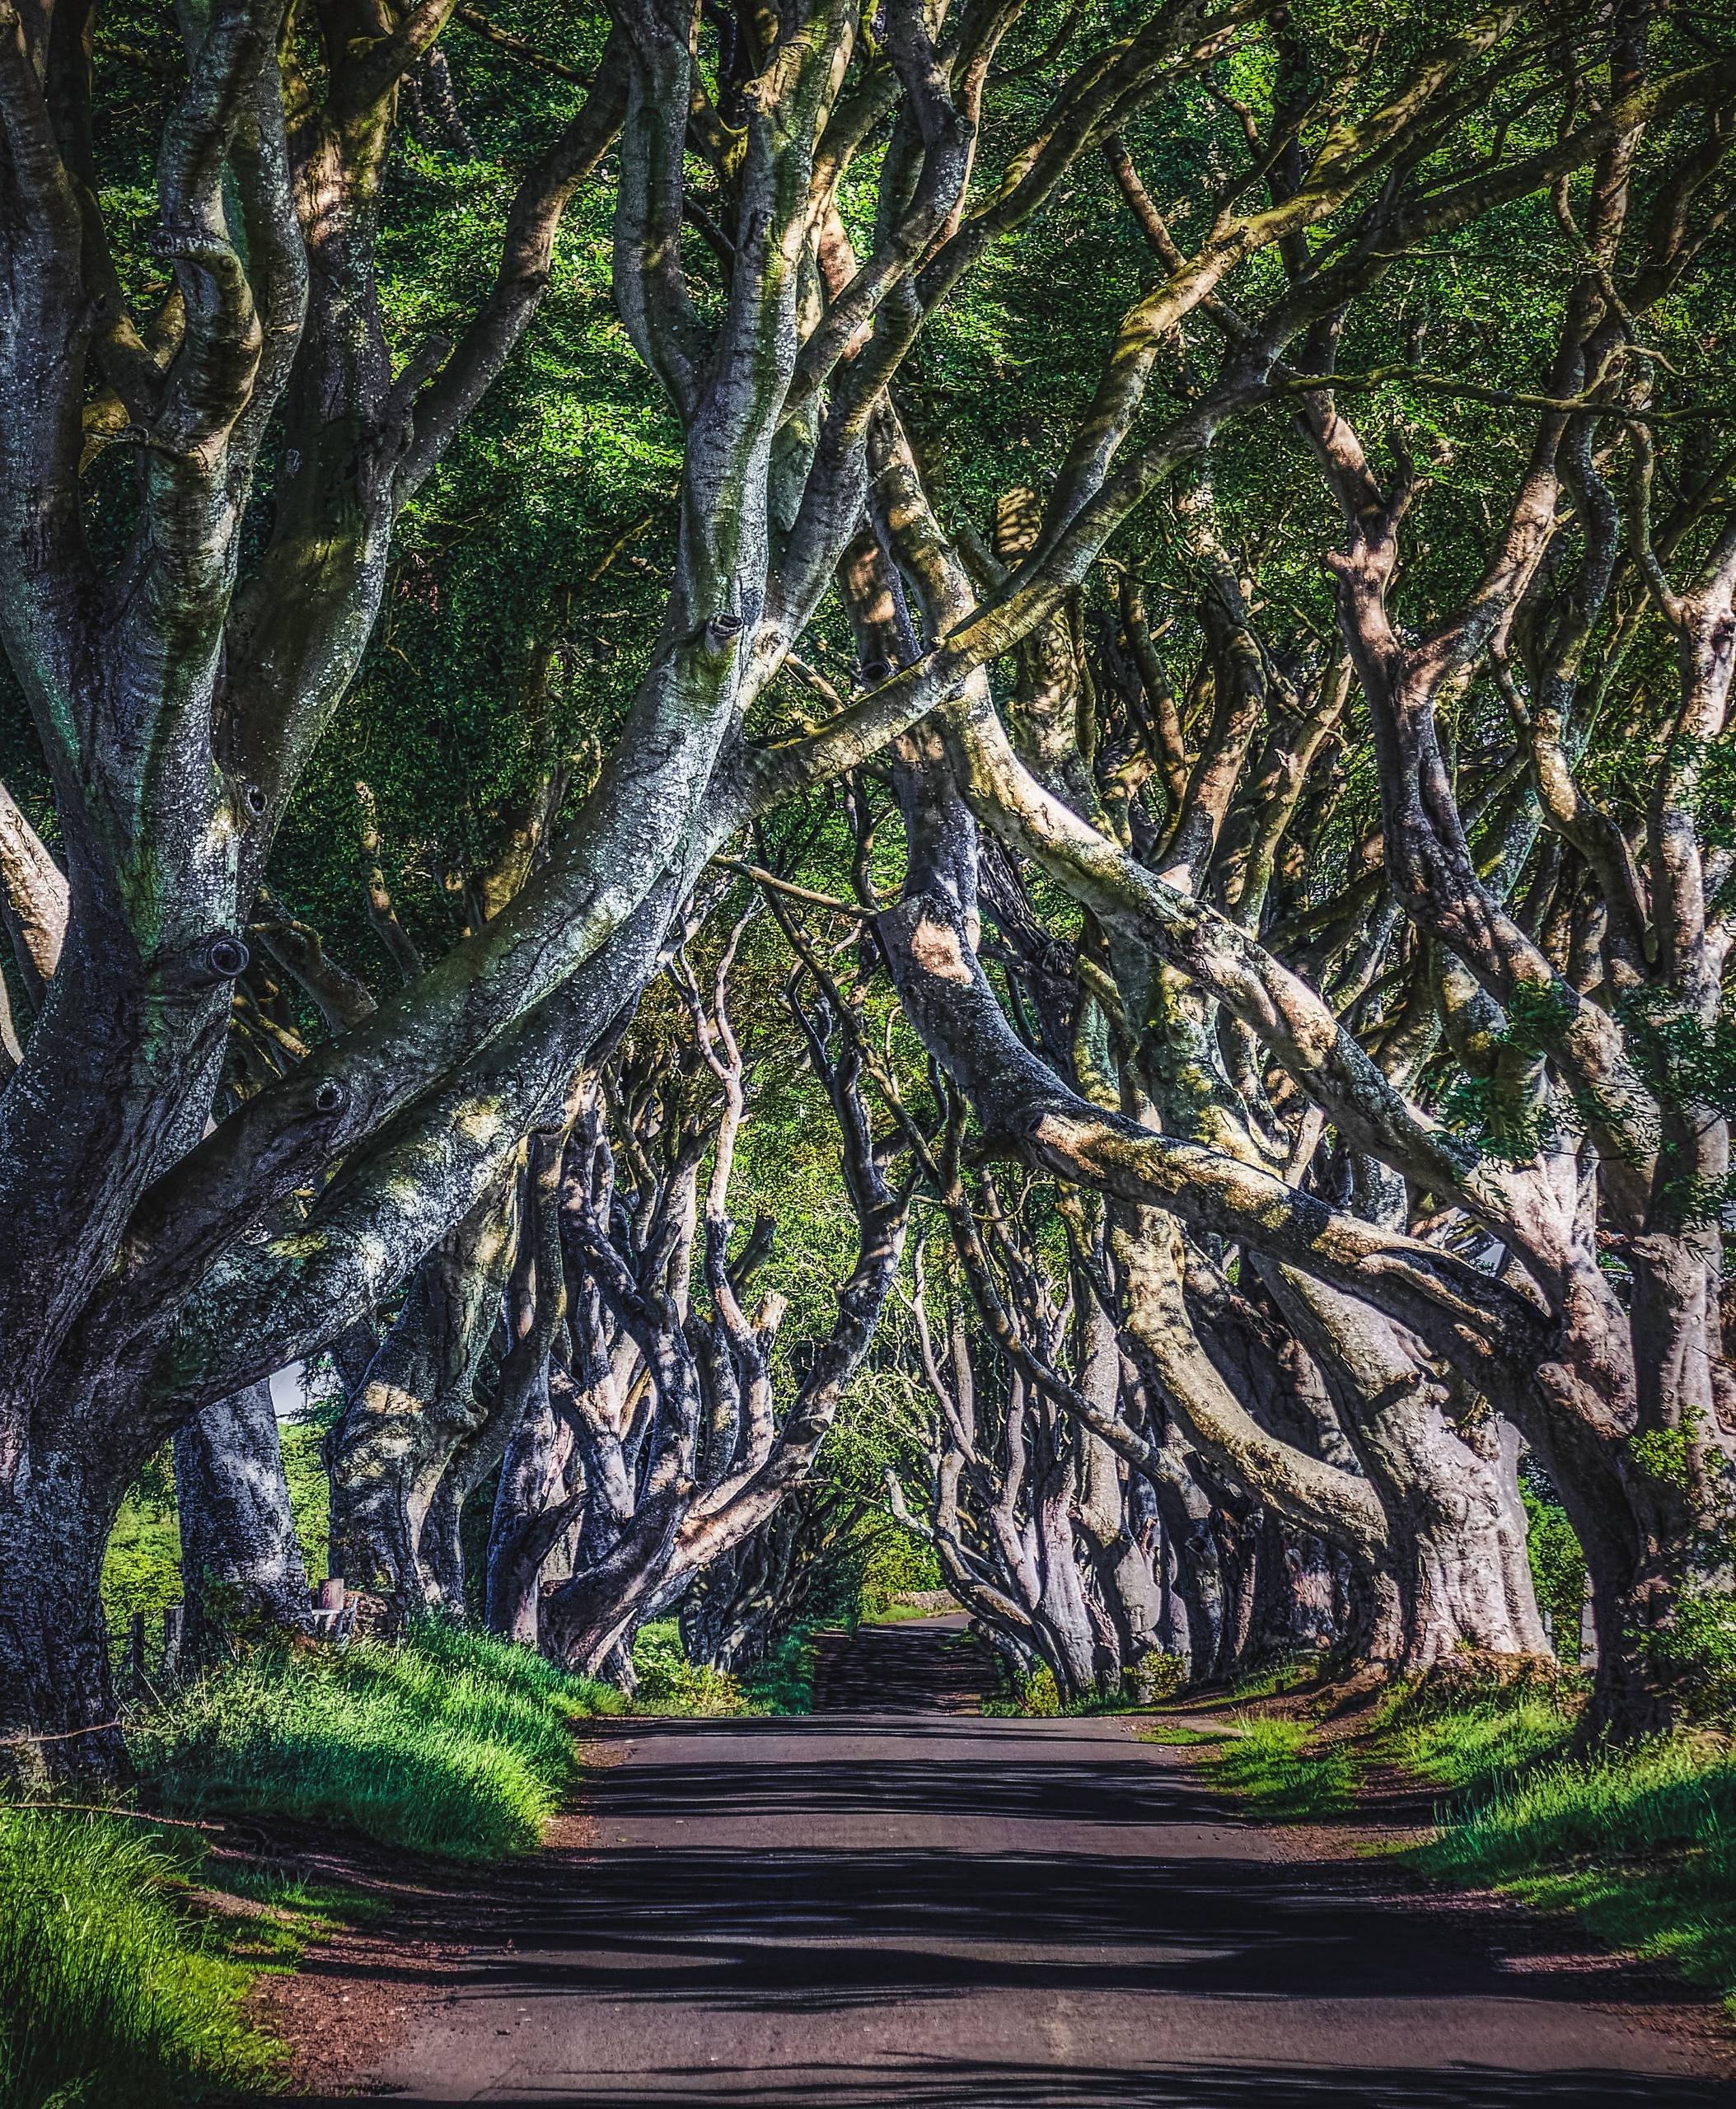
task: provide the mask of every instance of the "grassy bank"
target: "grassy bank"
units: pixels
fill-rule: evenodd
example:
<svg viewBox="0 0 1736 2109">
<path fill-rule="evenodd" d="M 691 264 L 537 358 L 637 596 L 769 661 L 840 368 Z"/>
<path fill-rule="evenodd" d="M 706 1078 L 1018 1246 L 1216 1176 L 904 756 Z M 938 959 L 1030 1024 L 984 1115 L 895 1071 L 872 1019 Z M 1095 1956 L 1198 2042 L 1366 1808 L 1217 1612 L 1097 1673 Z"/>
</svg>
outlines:
<svg viewBox="0 0 1736 2109">
<path fill-rule="evenodd" d="M 222 1920 L 191 1911 L 186 1902 L 187 1862 L 160 1831 L 120 1817 L 12 1808 L 0 1811 L 0 2109 L 62 2109 L 124 2102 L 150 2109 L 204 2100 L 213 2090 L 269 2079 L 276 2048 L 249 2024 L 241 2005 L 258 1962 L 242 1959 Z"/>
<path fill-rule="evenodd" d="M 1543 1909 L 1573 1912 L 1593 1935 L 1613 1946 L 1673 1964 L 1692 1982 L 1716 1988 L 1736 2017 L 1736 1756 L 1724 1737 L 1702 1734 L 1657 1740 L 1621 1752 L 1581 1759 L 1571 1754 L 1572 1709 L 1544 1694 L 1471 1700 L 1411 1719 L 1401 1701 L 1387 1736 L 1392 1747 L 1412 1769 L 1456 1790 L 1444 1806 L 1439 1836 L 1407 1857 L 1422 1873 L 1458 1886 L 1499 1887 Z"/>
<path fill-rule="evenodd" d="M 195 1819 L 244 1814 L 304 1817 L 414 1852 L 481 1861 L 531 1847 L 574 1779 L 573 1722 L 625 1704 L 611 1688 L 565 1675 L 537 1656 L 485 1636 L 428 1623 L 398 1648 L 372 1644 L 264 1655 L 194 1681 L 129 1725 L 129 1742 L 145 1799 L 167 1816 Z M 289 1963 L 327 1922 L 320 1901 L 274 1875 L 199 1869 L 200 1834 L 126 1817 L 0 1808 L 0 2109 L 103 2109 L 105 2104 L 191 2104 L 237 2086 L 268 2081 L 278 2054 L 249 2022 L 243 2000 L 260 1969 Z"/>
<path fill-rule="evenodd" d="M 360 1643 L 347 1649 L 266 1656 L 199 1681 L 141 1720 L 129 1738 L 137 1762 L 166 1810 L 177 1814 L 274 1813 L 324 1821 L 411 1851 L 483 1860 L 533 1846 L 574 1775 L 573 1721 L 624 1705 L 613 1688 L 565 1674 L 526 1648 L 432 1622 L 419 1627 L 401 1648 Z"/>
<path fill-rule="evenodd" d="M 1717 1989 L 1736 2017 L 1736 1756 L 1725 1736 L 1704 1733 L 1657 1741 L 1603 1756 L 1576 1757 L 1571 1747 L 1581 1690 L 1573 1676 L 1551 1676 L 1502 1683 L 1468 1678 L 1397 1692 L 1350 1737 L 1308 1719 L 1242 1712 L 1210 1733 L 1166 1723 L 1148 1732 L 1154 1742 L 1200 1744 L 1207 1775 L 1260 1817 L 1272 1821 L 1323 1821 L 1352 1813 L 1368 1767 L 1397 1768 L 1442 1789 L 1434 1837 L 1402 1856 L 1420 1876 L 1458 1887 L 1499 1889 L 1545 1910 L 1571 1913 L 1600 1941 L 1674 1965 L 1690 1982 Z"/>
<path fill-rule="evenodd" d="M 1321 1744 L 1313 1738 L 1307 1723 L 1268 1716 L 1233 1716 L 1221 1747 L 1206 1761 L 1215 1779 L 1274 1822 L 1322 1821 L 1344 1814 L 1353 1803 L 1360 1770 L 1355 1754 L 1342 1744 Z"/>
</svg>

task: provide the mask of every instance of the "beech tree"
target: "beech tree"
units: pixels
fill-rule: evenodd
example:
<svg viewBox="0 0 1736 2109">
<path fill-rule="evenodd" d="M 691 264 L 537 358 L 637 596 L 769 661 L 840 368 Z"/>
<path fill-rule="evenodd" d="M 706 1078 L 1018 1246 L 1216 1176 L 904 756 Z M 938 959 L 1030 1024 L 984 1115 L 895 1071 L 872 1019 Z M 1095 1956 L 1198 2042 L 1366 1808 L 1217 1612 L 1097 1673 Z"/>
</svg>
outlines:
<svg viewBox="0 0 1736 2109">
<path fill-rule="evenodd" d="M 592 85 L 517 183 L 495 269 L 459 326 L 389 338 L 381 291 L 391 175 L 404 128 L 466 137 L 445 99 L 449 1 L 221 0 L 184 27 L 147 231 L 105 181 L 94 116 L 104 68 L 127 63 L 66 7 L 0 8 L 0 625 L 49 792 L 0 818 L 21 995 L 39 1009 L 0 1096 L 0 1712 L 26 1727 L 88 1729 L 112 1718 L 97 1592 L 101 1550 L 123 1490 L 150 1452 L 216 1403 L 407 1298 L 380 1355 L 430 1349 L 403 1316 L 443 1266 L 484 1284 L 448 1360 L 422 1372 L 413 1425 L 335 1460 L 359 1560 L 422 1556 L 363 1527 L 373 1487 L 450 1588 L 464 1458 L 512 1441 L 511 1413 L 474 1426 L 464 1371 L 477 1333 L 534 1302 L 554 1166 L 709 865 L 753 825 L 887 758 L 908 869 L 901 900 L 874 901 L 876 940 L 911 1024 L 971 1108 L 984 1146 L 1106 1199 L 1104 1239 L 1150 1381 L 1194 1441 L 1336 1544 L 1393 1531 L 1395 1507 L 1363 1466 L 1302 1471 L 1258 1428 L 1203 1349 L 1186 1304 L 1214 1241 L 1351 1396 L 1385 1397 L 1380 1354 L 1415 1412 L 1382 1452 L 1442 1448 L 1453 1388 L 1490 1403 L 1549 1461 L 1591 1552 L 1603 1643 L 1602 1719 L 1645 1726 L 1668 1709 L 1654 1639 L 1716 1508 L 1715 1219 L 1685 1199 L 1721 1177 L 1721 1114 L 1641 1073 L 1681 1017 L 1703 1038 L 1717 1023 L 1723 956 L 1696 805 L 1729 684 L 1721 475 L 1678 478 L 1645 319 L 1705 262 L 1720 201 L 1736 65 L 1641 9 L 1499 7 L 1456 19 L 1347 19 L 1181 0 L 1102 18 L 1000 0 L 703 11 L 657 0 L 587 18 L 572 60 Z M 435 478 L 535 323 L 563 215 L 585 185 L 613 190 L 613 300 L 680 437 L 662 601 L 594 769 L 544 769 L 536 800 L 440 955 L 396 952 L 404 984 L 363 1004 L 315 928 L 264 898 L 274 845 L 378 626 L 405 510 Z M 1266 944 L 1277 844 L 1246 784 L 1244 841 L 1228 827 L 1251 754 L 1280 779 L 1317 767 L 1322 740 L 1255 746 L 1284 712 L 1266 669 L 1279 655 L 1218 585 L 1205 622 L 1214 669 L 1178 746 L 1135 592 L 1125 599 L 1126 698 L 1154 766 L 1105 769 L 1085 619 L 1153 508 L 1200 522 L 1199 463 L 1237 432 L 1299 419 L 1341 522 L 1339 623 L 1380 771 L 1386 871 L 1395 893 L 1354 1012 Z M 1551 370 L 1535 390 L 1501 386 L 1539 437 L 1477 559 L 1415 633 L 1387 606 L 1419 479 L 1373 466 L 1341 406 L 1341 347 L 1386 316 L 1399 264 L 1551 203 L 1576 262 Z M 991 274 L 1024 264 L 1045 216 L 1086 195 L 1130 218 L 1120 274 L 1092 290 L 1119 312 L 1082 355 L 1098 376 L 1027 500 L 998 521 L 948 525 L 921 361 Z M 545 1614 L 572 1659 L 595 1662 L 660 1586 L 651 1545 L 704 1507 L 697 1391 L 666 1286 L 629 1265 L 592 1171 L 560 1190 L 564 1260 L 655 1372 L 650 1502 L 592 1546 Z M 1599 624 L 1663 622 L 1680 641 L 1683 697 L 1641 721 L 1664 727 L 1657 821 L 1623 862 L 1575 768 L 1567 694 Z M 1616 936 L 1553 938 L 1507 905 L 1536 849 L 1514 819 L 1513 872 L 1479 864 L 1439 722 L 1493 688 L 1561 845 L 1550 888 L 1615 903 Z M 980 827 L 1079 904 L 1072 1049 L 1023 1038 L 978 955 Z M 1456 1132 L 1401 1054 L 1389 1007 L 1422 975 L 1447 1043 L 1508 1081 L 1568 1148 L 1494 1159 Z M 812 1054 L 831 1069 L 866 1229 L 833 1368 L 857 1354 L 896 1263 L 900 1191 L 812 1012 Z M 289 1026 L 251 1001 L 256 944 L 306 993 L 302 1043 L 282 1065 L 255 1059 Z M 845 610 L 855 677 L 823 674 L 798 648 Z M 1620 1185 L 1630 1297 L 1599 1262 L 1598 1210 Z M 739 1363 L 724 1257 L 708 1259 L 714 1307 Z M 1598 858 L 1640 871 L 1625 924 Z M 116 1761 L 112 1737 L 60 1746 L 73 1763 Z"/>
</svg>

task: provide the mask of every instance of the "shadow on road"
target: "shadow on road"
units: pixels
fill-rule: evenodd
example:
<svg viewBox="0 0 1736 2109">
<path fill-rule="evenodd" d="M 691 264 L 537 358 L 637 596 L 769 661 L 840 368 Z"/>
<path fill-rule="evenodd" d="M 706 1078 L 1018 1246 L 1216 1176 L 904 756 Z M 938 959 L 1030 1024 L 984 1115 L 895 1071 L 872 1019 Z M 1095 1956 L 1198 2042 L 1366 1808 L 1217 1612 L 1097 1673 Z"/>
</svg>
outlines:
<svg viewBox="0 0 1736 2109">
<path fill-rule="evenodd" d="M 1172 1752 L 1130 1745 L 1122 1723 L 839 1714 L 803 1720 L 617 1721 L 600 1731 L 611 1751 L 587 1786 L 590 1842 L 497 1872 L 485 1898 L 467 1889 L 431 1896 L 414 1933 L 456 1959 L 377 2093 L 412 2109 L 452 2100 L 583 2109 L 728 2102 L 765 2109 L 1732 2109 L 1725 2083 L 1693 2077 L 1712 2064 L 1645 2014 L 1680 1994 L 1605 1957 L 1568 1952 L 1546 1926 L 1443 1907 L 1375 1865 L 1278 1859 L 1269 1835 L 1236 1822 Z M 409 1952 L 373 1980 L 386 2007 L 429 1987 Z"/>
<path fill-rule="evenodd" d="M 480 2098 L 503 2109 L 671 2109 L 695 2101 L 751 2105 L 758 2109 L 1729 2109 L 1730 2091 L 1718 2083 L 1589 2070 L 1546 2074 L 1474 2069 L 1440 2075 L 1392 2070 L 1300 2071 L 1239 2066 L 1143 2074 L 1121 2068 L 1061 2071 L 1007 2064 L 940 2061 L 916 2064 L 897 2071 L 798 2073 L 767 2068 L 732 2071 L 726 2081 L 704 2066 L 646 2072 L 634 2079 L 629 2096 L 578 2074 L 531 2092 L 494 2091 Z M 389 2093 L 397 2109 L 434 2109 L 434 2098 Z M 335 2098 L 312 2109 L 343 2109 Z"/>
</svg>

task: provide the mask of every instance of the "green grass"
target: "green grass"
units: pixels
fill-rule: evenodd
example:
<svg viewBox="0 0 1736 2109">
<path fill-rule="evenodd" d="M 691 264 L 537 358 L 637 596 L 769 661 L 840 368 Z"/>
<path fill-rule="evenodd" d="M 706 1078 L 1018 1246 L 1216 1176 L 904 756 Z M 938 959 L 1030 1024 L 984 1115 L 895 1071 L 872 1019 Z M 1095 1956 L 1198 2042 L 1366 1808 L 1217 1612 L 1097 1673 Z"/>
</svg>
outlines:
<svg viewBox="0 0 1736 2109">
<path fill-rule="evenodd" d="M 1425 1777 L 1456 1789 L 1477 1790 L 1490 1788 L 1561 1749 L 1572 1735 L 1572 1716 L 1540 1698 L 1509 1705 L 1480 1705 L 1389 1728 L 1382 1737 L 1382 1748 Z"/>
<path fill-rule="evenodd" d="M 219 1868 L 204 1888 L 193 1835 L 124 1817 L 0 1807 L 0 2109 L 164 2109 L 271 2083 L 279 2051 L 247 2022 L 242 2001 L 257 1973 L 292 1966 L 310 1939 L 375 1910 L 368 1900 L 306 1881 L 283 1867 Z M 129 1742 L 146 1789 L 175 1814 L 275 1813 L 315 1819 L 418 1852 L 479 1861 L 533 1846 L 574 1775 L 573 1721 L 625 1705 L 613 1688 L 566 1675 L 533 1653 L 489 1637 L 428 1622 L 399 1648 L 375 1644 L 262 1655 L 190 1685 L 129 1726 Z"/>
<path fill-rule="evenodd" d="M 229 2086 L 269 2083 L 279 2051 L 246 2020 L 241 2004 L 257 1963 L 240 1958 L 257 1936 L 249 1924 L 200 1917 L 187 1907 L 185 1866 L 149 1826 L 115 1817 L 0 1809 L 0 2109 L 97 2109 L 119 2102 L 151 2109 L 199 2102 Z"/>
<path fill-rule="evenodd" d="M 330 1822 L 412 1850 L 461 1859 L 486 1859 L 533 1847 L 574 1776 L 573 1720 L 623 1707 L 613 1688 L 564 1674 L 528 1648 L 430 1621 L 418 1627 L 402 1648 L 359 1643 L 346 1651 L 304 1651 L 262 1657 L 204 1679 L 136 1723 L 129 1737 L 137 1764 L 171 1812 L 189 1813 L 272 1812 Z"/>
<path fill-rule="evenodd" d="M 1281 1695 L 1319 1682 L 1322 1672 L 1320 1658 L 1312 1654 L 1287 1658 L 1239 1678 L 1228 1693 L 1232 1700 L 1246 1701 Z"/>
<path fill-rule="evenodd" d="M 1206 1763 L 1211 1778 L 1249 1806 L 1252 1812 L 1275 1823 L 1325 1821 L 1342 1814 L 1351 1806 L 1359 1776 L 1355 1756 L 1341 1744 L 1310 1747 L 1313 1731 L 1306 1723 L 1242 1714 L 1229 1717 L 1228 1741 Z"/>
<path fill-rule="evenodd" d="M 1161 1721 L 1139 1730 L 1139 1739 L 1150 1743 L 1168 1747 L 1216 1746 L 1224 1743 L 1228 1739 L 1228 1731 L 1196 1729 L 1178 1723 Z"/>
<path fill-rule="evenodd" d="M 922 1621 L 948 1615 L 946 1611 L 897 1602 L 885 1597 L 864 1597 L 857 1622 L 863 1625 L 877 1626 Z"/>
<path fill-rule="evenodd" d="M 1500 1887 L 1543 1908 L 1575 1911 L 1593 1934 L 1616 1947 L 1669 1962 L 1693 1980 L 1718 1987 L 1736 2015 L 1736 1756 L 1686 1739 L 1671 1739 L 1589 1761 L 1557 1756 L 1488 1774 L 1448 1812 L 1438 1839 L 1408 1856 L 1423 1873 L 1464 1886 Z"/>
</svg>

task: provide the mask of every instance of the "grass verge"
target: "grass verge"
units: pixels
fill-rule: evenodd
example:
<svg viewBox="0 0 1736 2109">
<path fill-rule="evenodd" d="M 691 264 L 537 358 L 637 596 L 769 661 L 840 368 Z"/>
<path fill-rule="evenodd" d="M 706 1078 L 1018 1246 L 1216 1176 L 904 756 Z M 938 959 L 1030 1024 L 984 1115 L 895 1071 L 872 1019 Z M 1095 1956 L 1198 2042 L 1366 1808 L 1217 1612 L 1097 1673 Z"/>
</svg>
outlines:
<svg viewBox="0 0 1736 2109">
<path fill-rule="evenodd" d="M 1354 1801 L 1361 1770 L 1356 1755 L 1343 1744 L 1315 1745 L 1308 1723 L 1242 1714 L 1230 1716 L 1223 1746 L 1205 1761 L 1211 1778 L 1248 1806 L 1251 1812 L 1274 1822 L 1323 1821 L 1345 1813 Z"/>
<path fill-rule="evenodd" d="M 1160 1721 L 1139 1731 L 1139 1740 L 1161 1746 L 1185 1747 L 1220 1745 L 1227 1740 L 1232 1731 L 1197 1729 L 1175 1722 Z"/>
<path fill-rule="evenodd" d="M 1587 1759 L 1571 1755 L 1572 1709 L 1559 1699 L 1522 1694 L 1509 1701 L 1496 1695 L 1413 1716 L 1401 1700 L 1387 1739 L 1403 1762 L 1458 1790 L 1442 1811 L 1439 1835 L 1406 1857 L 1423 1874 L 1459 1886 L 1500 1888 L 1542 1909 L 1571 1912 L 1601 1941 L 1675 1966 L 1689 1980 L 1717 1988 L 1736 2018 L 1736 1756 L 1722 1739 L 1682 1735 Z"/>
<path fill-rule="evenodd" d="M 1435 1836 L 1403 1852 L 1403 1862 L 1426 1878 L 1457 1887 L 1499 1889 L 1542 1909 L 1570 1914 L 1607 1945 L 1671 1964 L 1690 1982 L 1717 1988 L 1736 2018 L 1736 1754 L 1725 1737 L 1684 1734 L 1586 1759 L 1571 1747 L 1584 1686 L 1574 1675 L 1514 1673 L 1513 1665 L 1469 1663 L 1397 1693 L 1374 1714 L 1367 1733 L 1350 1741 L 1320 1742 L 1313 1723 L 1240 1714 L 1229 1718 L 1220 1748 L 1205 1757 L 1206 1773 L 1257 1815 L 1272 1821 L 1330 1821 L 1352 1809 L 1365 1763 L 1385 1761 L 1444 1789 Z M 1148 1740 L 1190 1743 L 1219 1738 L 1167 1722 L 1144 1732 Z"/>
<path fill-rule="evenodd" d="M 484 1860 L 532 1847 L 574 1776 L 573 1720 L 624 1707 L 613 1688 L 564 1673 L 527 1648 L 430 1621 L 417 1627 L 402 1647 L 359 1643 L 349 1649 L 265 1655 L 199 1681 L 137 1723 L 129 1738 L 137 1763 L 167 1810 L 186 1814 L 276 1813 L 331 1823 L 409 1850 L 465 1860 Z"/>
<path fill-rule="evenodd" d="M 0 1810 L 0 2109 L 66 2109 L 125 2102 L 152 2109 L 204 2101 L 218 2090 L 270 2082 L 279 2050 L 247 2022 L 241 2002 L 261 1962 L 248 1952 L 260 1939 L 256 1927 L 189 1908 L 185 1854 L 147 1825 L 121 1818 L 13 1807 Z M 301 1945 L 276 1913 L 271 1915 L 273 1960 L 287 1960 Z"/>
<path fill-rule="evenodd" d="M 222 1869 L 205 1888 L 194 1835 L 132 1817 L 0 1807 L 0 2109 L 102 2109 L 119 2103 L 161 2109 L 269 2084 L 282 2053 L 249 2022 L 243 2002 L 260 1971 L 289 1966 L 335 1921 L 366 1915 L 367 1901 L 308 1885 L 280 1869 Z M 573 1721 L 625 1705 L 613 1688 L 565 1675 L 535 1653 L 486 1636 L 428 1622 L 402 1645 L 266 1653 L 189 1685 L 129 1728 L 129 1745 L 147 1791 L 173 1815 L 278 1814 L 316 1820 L 416 1852 L 475 1861 L 533 1846 L 574 1775 Z"/>
</svg>

